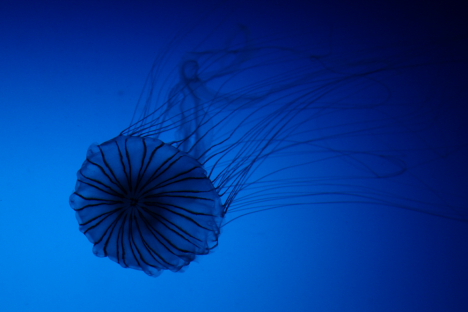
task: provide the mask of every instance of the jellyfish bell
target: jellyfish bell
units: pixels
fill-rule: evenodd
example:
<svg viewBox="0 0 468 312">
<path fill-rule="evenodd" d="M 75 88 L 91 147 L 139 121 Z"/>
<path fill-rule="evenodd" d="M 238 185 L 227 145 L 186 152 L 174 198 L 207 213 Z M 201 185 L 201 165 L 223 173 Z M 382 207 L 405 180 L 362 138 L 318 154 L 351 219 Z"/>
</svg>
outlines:
<svg viewBox="0 0 468 312">
<path fill-rule="evenodd" d="M 141 270 L 154 277 L 166 270 L 181 271 L 200 255 L 206 255 L 216 247 L 222 227 L 248 214 L 285 207 L 352 203 L 380 207 L 393 207 L 466 221 L 466 211 L 463 206 L 446 203 L 444 197 L 437 201 L 438 193 L 414 176 L 418 166 L 442 158 L 447 145 L 437 147 L 427 141 L 428 127 L 432 125 L 440 106 L 417 101 L 409 104 L 397 99 L 394 85 L 398 73 L 426 68 L 434 62 L 419 58 L 421 51 L 431 51 L 427 45 L 405 46 L 403 53 L 388 48 L 384 59 L 371 57 L 371 52 L 348 61 L 327 53 L 317 53 L 284 46 L 270 38 L 253 39 L 247 27 L 240 26 L 227 43 L 213 47 L 198 47 L 184 55 L 177 70 L 170 71 L 168 77 L 162 74 L 163 61 L 173 51 L 167 50 L 157 59 L 150 73 L 130 126 L 113 139 L 90 147 L 85 161 L 78 173 L 76 188 L 70 199 L 82 231 L 94 246 L 93 251 L 97 256 L 108 257 L 123 267 Z"/>
<path fill-rule="evenodd" d="M 156 275 L 162 270 L 178 271 L 195 259 L 196 255 L 206 254 L 216 246 L 224 211 L 215 188 L 207 177 L 206 172 L 198 161 L 185 153 L 157 139 L 122 135 L 99 145 L 92 145 L 88 151 L 87 158 L 79 172 L 76 189 L 70 199 L 70 203 L 75 210 L 80 225 L 80 229 L 94 245 L 93 251 L 97 256 L 109 258 L 125 267 L 143 270 L 150 275 Z"/>
</svg>

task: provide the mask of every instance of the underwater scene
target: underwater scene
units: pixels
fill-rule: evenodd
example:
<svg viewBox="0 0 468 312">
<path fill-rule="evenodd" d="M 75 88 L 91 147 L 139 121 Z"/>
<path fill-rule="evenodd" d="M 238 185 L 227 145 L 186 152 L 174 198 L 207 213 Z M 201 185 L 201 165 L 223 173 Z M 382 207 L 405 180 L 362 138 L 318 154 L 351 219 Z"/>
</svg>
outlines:
<svg viewBox="0 0 468 312">
<path fill-rule="evenodd" d="M 455 2 L 442 3 L 383 1 L 180 0 L 166 1 L 5 1 L 0 2 L 0 106 L 1 110 L 0 233 L 0 311 L 463 311 L 467 311 L 468 275 L 468 29 L 465 10 Z"/>
</svg>

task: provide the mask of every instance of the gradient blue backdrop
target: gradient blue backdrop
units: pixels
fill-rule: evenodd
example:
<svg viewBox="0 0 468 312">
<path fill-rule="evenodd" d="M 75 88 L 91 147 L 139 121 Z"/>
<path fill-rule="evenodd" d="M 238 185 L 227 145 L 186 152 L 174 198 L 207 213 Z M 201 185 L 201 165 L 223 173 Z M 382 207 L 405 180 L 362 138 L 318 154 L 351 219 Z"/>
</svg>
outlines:
<svg viewBox="0 0 468 312">
<path fill-rule="evenodd" d="M 91 252 L 91 245 L 80 231 L 67 199 L 74 188 L 76 173 L 90 144 L 111 139 L 128 125 L 147 73 L 157 52 L 168 45 L 177 32 L 209 12 L 220 1 L 55 1 L 3 1 L 0 6 L 0 311 L 369 311 L 468 311 L 468 224 L 392 208 L 386 209 L 359 205 L 288 208 L 253 215 L 234 222 L 223 230 L 219 247 L 213 254 L 201 258 L 181 274 L 165 273 L 155 279 L 135 270 L 126 270 L 108 260 L 95 257 Z M 238 5 L 243 8 L 228 18 L 234 23 L 246 23 L 255 35 L 269 35 L 281 30 L 302 28 L 313 33 L 317 41 L 304 45 L 331 48 L 339 56 L 346 55 L 346 48 L 369 46 L 424 36 L 467 35 L 463 9 L 451 4 L 432 5 L 423 0 L 407 3 L 363 1 L 311 1 L 305 5 L 295 1 L 255 1 Z M 446 104 L 452 108 L 460 107 L 449 124 L 459 143 L 466 140 L 466 116 L 461 105 L 466 105 L 466 93 L 458 93 L 467 82 L 467 73 L 460 70 L 446 77 L 441 93 L 451 95 Z M 437 184 L 461 196 L 466 190 L 466 151 L 444 162 L 438 173 L 426 172 Z M 188 47 L 203 39 L 214 24 L 209 20 L 185 42 Z"/>
</svg>

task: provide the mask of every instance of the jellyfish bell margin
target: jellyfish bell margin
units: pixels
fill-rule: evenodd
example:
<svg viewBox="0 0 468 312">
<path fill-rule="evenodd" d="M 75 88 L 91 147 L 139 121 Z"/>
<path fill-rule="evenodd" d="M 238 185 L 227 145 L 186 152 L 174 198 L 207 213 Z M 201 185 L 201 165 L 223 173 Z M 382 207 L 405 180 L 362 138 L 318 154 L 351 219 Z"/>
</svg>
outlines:
<svg viewBox="0 0 468 312">
<path fill-rule="evenodd" d="M 102 144 L 91 146 L 86 159 L 78 173 L 78 179 L 75 192 L 70 196 L 70 203 L 80 224 L 80 229 L 94 245 L 93 250 L 94 254 L 100 257 L 108 257 L 123 267 L 142 270 L 149 275 L 156 276 L 163 270 L 179 271 L 200 255 L 208 254 L 217 244 L 222 220 L 225 212 L 216 191 L 199 162 L 183 152 L 157 139 L 125 136 L 119 136 Z"/>
</svg>

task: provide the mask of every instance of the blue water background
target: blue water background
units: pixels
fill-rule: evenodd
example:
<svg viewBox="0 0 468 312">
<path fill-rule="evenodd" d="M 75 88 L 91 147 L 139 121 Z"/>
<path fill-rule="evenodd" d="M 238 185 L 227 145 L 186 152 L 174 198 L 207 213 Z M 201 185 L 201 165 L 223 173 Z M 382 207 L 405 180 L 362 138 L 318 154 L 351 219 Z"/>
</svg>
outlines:
<svg viewBox="0 0 468 312">
<path fill-rule="evenodd" d="M 147 74 L 157 53 L 168 46 L 181 29 L 184 34 L 194 23 L 198 28 L 181 42 L 180 50 L 192 47 L 205 38 L 220 20 L 209 14 L 219 4 L 230 24 L 245 23 L 257 37 L 273 35 L 290 27 L 312 33 L 313 42 L 303 42 L 307 48 L 335 53 L 337 57 L 344 57 L 359 49 L 424 37 L 467 34 L 462 11 L 455 4 L 431 5 L 422 1 L 407 3 L 359 1 L 350 4 L 338 0 L 329 2 L 268 1 L 239 4 L 242 8 L 231 15 L 225 13 L 238 4 L 212 1 L 154 1 L 150 3 L 134 1 L 91 2 L 81 1 L 3 1 L 0 5 L 0 251 L 0 311 L 468 311 L 468 224 L 396 208 L 354 204 L 344 205 L 326 205 L 286 208 L 252 215 L 233 222 L 222 231 L 219 247 L 211 254 L 200 258 L 183 273 L 166 272 L 156 279 L 93 256 L 90 244 L 80 231 L 67 199 L 74 189 L 76 173 L 90 144 L 103 142 L 115 136 L 128 125 Z M 440 121 L 449 128 L 438 140 L 443 143 L 447 134 L 455 134 L 448 143 L 464 142 L 466 132 L 466 71 L 443 72 L 445 85 L 430 94 L 456 112 Z M 456 204 L 465 205 L 467 181 L 466 151 L 448 157 L 417 171 L 431 185 L 458 196 Z M 401 96 L 413 100 L 410 86 Z M 224 45 L 224 38 L 210 38 Z M 412 86 L 414 80 L 402 84 Z"/>
</svg>

